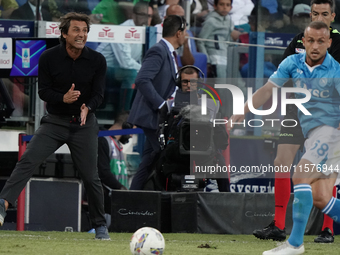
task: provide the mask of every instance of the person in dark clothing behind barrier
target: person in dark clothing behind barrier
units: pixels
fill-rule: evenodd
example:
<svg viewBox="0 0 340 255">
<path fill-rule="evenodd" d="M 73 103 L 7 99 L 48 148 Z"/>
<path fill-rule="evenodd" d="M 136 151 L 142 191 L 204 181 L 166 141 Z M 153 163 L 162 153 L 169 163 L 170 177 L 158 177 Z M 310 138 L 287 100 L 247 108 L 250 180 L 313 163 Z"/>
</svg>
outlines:
<svg viewBox="0 0 340 255">
<path fill-rule="evenodd" d="M 49 10 L 47 6 L 42 4 L 44 0 L 40 2 L 41 4 L 39 8 L 39 14 L 37 18 L 36 16 L 36 12 L 37 0 L 28 0 L 28 1 L 17 9 L 13 11 L 10 17 L 10 19 L 24 20 L 37 20 L 52 21 L 52 17 Z"/>
<path fill-rule="evenodd" d="M 111 223 L 111 198 L 112 190 L 127 190 L 129 186 L 127 170 L 124 157 L 123 148 L 122 144 L 127 144 L 132 135 L 116 135 L 100 137 L 98 139 L 98 171 L 100 179 L 102 183 L 104 195 L 104 204 L 105 216 L 108 227 Z M 131 124 L 126 122 L 128 117 L 128 112 L 123 111 L 119 113 L 112 126 L 108 129 L 109 131 L 125 129 L 130 129 L 134 127 Z M 83 204 L 87 214 L 88 210 L 86 198 L 86 192 L 83 195 Z"/>
<path fill-rule="evenodd" d="M 70 150 L 73 162 L 81 177 L 88 195 L 89 210 L 92 227 L 96 230 L 95 239 L 110 240 L 105 221 L 104 212 L 103 192 L 97 169 L 98 124 L 94 112 L 98 106 L 102 103 L 105 83 L 106 62 L 104 57 L 99 53 L 85 46 L 90 26 L 90 20 L 87 15 L 71 12 L 62 17 L 59 27 L 61 33 L 59 45 L 43 52 L 39 60 L 38 93 L 41 99 L 47 103 L 46 107 L 48 112 L 41 120 L 41 125 L 34 135 L 26 150 L 7 181 L 0 195 L 0 225 L 3 225 L 9 203 L 13 205 L 36 168 L 51 154 L 66 143 Z"/>
<path fill-rule="evenodd" d="M 135 85 L 136 83 L 137 93 L 132 106 L 128 120 L 128 122 L 138 127 L 142 128 L 146 137 L 142 159 L 138 169 L 132 181 L 130 190 L 142 190 L 151 170 L 150 167 L 154 160 L 155 155 L 159 152 L 160 148 L 156 132 L 158 127 L 158 113 L 161 108 L 166 106 L 166 101 L 172 94 L 175 90 L 176 85 L 175 81 L 177 70 L 176 57 L 173 51 L 184 44 L 186 32 L 186 21 L 183 17 L 175 15 L 170 15 L 164 20 L 163 27 L 163 37 L 160 42 L 151 47 L 147 52 L 142 63 L 142 66 L 136 78 Z"/>
<path fill-rule="evenodd" d="M 111 190 L 116 189 L 127 190 L 129 186 L 126 166 L 123 151 L 123 147 L 122 145 L 127 143 L 131 137 L 131 135 L 116 135 L 112 136 L 98 137 L 98 170 L 99 176 L 103 185 L 104 192 L 105 210 L 106 213 L 111 214 L 111 203 L 109 194 Z M 108 130 L 114 130 L 129 129 L 134 127 L 131 124 L 126 122 L 128 117 L 128 112 L 121 112 L 117 117 L 113 125 Z"/>
</svg>

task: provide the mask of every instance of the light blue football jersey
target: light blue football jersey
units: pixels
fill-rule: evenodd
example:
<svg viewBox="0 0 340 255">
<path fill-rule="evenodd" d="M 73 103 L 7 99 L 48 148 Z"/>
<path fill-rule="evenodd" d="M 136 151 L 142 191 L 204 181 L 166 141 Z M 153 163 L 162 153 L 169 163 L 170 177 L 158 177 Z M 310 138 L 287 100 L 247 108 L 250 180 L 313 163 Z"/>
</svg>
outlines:
<svg viewBox="0 0 340 255">
<path fill-rule="evenodd" d="M 328 125 L 337 128 L 340 122 L 340 65 L 328 52 L 322 64 L 315 67 L 312 73 L 305 62 L 306 53 L 290 55 L 280 64 L 278 69 L 269 79 L 272 83 L 281 88 L 291 77 L 295 87 L 309 90 L 311 94 L 311 99 L 302 105 L 312 114 L 310 115 L 304 115 L 299 108 L 298 115 L 304 136 L 307 137 L 309 131 L 314 128 L 321 125 Z M 295 98 L 304 98 L 306 94 L 300 93 L 295 93 Z"/>
</svg>

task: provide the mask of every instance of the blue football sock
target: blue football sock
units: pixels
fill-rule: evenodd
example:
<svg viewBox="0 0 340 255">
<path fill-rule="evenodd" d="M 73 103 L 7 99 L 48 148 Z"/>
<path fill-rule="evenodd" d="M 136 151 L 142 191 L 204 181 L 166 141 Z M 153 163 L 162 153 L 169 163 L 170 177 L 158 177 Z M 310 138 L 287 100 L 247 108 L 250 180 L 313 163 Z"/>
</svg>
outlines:
<svg viewBox="0 0 340 255">
<path fill-rule="evenodd" d="M 303 242 L 304 234 L 307 223 L 311 209 L 313 205 L 313 201 L 311 185 L 307 184 L 299 184 L 294 186 L 294 190 L 293 213 L 293 227 L 288 241 L 292 246 L 299 247 Z"/>
<path fill-rule="evenodd" d="M 322 212 L 326 214 L 330 217 L 336 222 L 339 223 L 340 221 L 340 200 L 333 197 L 332 197 L 328 203 L 322 211 Z"/>
</svg>

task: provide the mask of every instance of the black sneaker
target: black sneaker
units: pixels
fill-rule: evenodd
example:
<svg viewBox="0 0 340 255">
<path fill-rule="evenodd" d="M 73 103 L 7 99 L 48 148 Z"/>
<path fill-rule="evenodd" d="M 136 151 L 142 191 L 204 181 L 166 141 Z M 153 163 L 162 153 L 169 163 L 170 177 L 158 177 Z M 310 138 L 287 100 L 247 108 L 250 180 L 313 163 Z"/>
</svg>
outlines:
<svg viewBox="0 0 340 255">
<path fill-rule="evenodd" d="M 314 242 L 319 243 L 333 243 L 334 241 L 334 237 L 331 230 L 329 228 L 325 228 L 320 234 L 319 236 L 314 239 Z"/>
<path fill-rule="evenodd" d="M 97 227 L 95 230 L 96 234 L 95 232 L 95 239 L 100 240 L 111 240 L 109 234 L 108 235 L 108 230 L 106 226 L 99 226 L 101 227 Z"/>
<path fill-rule="evenodd" d="M 272 221 L 268 226 L 263 229 L 254 230 L 253 233 L 254 236 L 260 239 L 267 240 L 267 239 L 271 239 L 275 241 L 282 241 L 286 239 L 286 233 L 285 228 L 282 230 L 275 226 L 275 221 Z"/>
<path fill-rule="evenodd" d="M 4 220 L 6 216 L 5 201 L 4 199 L 0 199 L 0 226 L 2 226 L 4 222 Z"/>
</svg>

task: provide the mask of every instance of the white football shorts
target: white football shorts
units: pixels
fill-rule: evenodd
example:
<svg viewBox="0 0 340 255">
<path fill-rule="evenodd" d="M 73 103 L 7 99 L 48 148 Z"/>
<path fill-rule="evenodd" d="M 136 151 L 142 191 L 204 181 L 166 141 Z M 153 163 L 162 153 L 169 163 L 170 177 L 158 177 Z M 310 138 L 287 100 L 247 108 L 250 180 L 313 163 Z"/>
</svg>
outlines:
<svg viewBox="0 0 340 255">
<path fill-rule="evenodd" d="M 328 175 L 333 172 L 340 173 L 340 131 L 333 127 L 325 125 L 322 125 L 312 130 L 309 135 L 305 142 L 305 147 L 306 153 L 301 157 L 308 160 L 313 164 L 314 164 L 318 171 L 322 172 L 323 174 Z"/>
</svg>

